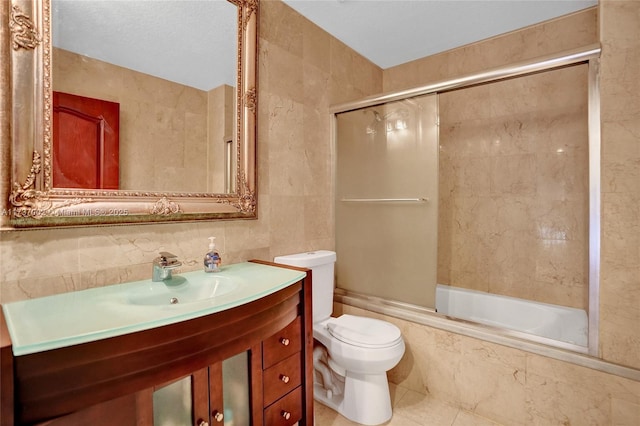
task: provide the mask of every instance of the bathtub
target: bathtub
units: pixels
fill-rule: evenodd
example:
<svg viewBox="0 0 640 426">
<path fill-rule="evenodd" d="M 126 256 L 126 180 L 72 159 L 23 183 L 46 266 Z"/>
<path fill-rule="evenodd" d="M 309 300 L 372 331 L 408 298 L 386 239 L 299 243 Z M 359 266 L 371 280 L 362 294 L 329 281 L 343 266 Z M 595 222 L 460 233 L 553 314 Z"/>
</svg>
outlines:
<svg viewBox="0 0 640 426">
<path fill-rule="evenodd" d="M 523 332 L 551 339 L 582 346 L 588 346 L 588 328 L 587 315 L 584 310 L 537 302 L 444 285 L 438 284 L 436 290 L 436 309 L 438 313 L 457 318 L 491 326 Z"/>
</svg>

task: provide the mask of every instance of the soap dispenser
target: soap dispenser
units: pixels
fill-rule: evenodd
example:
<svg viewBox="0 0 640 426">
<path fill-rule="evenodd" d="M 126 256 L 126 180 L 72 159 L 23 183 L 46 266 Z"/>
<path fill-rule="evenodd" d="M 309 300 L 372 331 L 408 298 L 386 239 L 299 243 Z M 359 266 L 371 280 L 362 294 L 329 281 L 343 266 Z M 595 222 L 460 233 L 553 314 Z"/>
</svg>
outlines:
<svg viewBox="0 0 640 426">
<path fill-rule="evenodd" d="M 204 258 L 204 272 L 219 272 L 220 270 L 221 258 L 218 252 L 215 248 L 215 237 L 209 237 L 210 242 L 209 245 L 209 249 Z"/>
</svg>

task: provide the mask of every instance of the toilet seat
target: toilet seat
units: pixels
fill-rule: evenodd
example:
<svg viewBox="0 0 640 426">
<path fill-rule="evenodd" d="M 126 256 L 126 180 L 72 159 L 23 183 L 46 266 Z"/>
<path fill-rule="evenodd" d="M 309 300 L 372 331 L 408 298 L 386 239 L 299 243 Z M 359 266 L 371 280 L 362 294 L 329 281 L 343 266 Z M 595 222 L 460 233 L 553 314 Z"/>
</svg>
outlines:
<svg viewBox="0 0 640 426">
<path fill-rule="evenodd" d="M 364 317 L 349 315 L 345 314 L 337 318 L 331 318 L 327 323 L 327 329 L 332 336 L 341 341 L 355 346 L 369 348 L 384 348 L 393 346 L 399 343 L 402 339 L 400 330 L 394 325 L 385 321 Z"/>
</svg>

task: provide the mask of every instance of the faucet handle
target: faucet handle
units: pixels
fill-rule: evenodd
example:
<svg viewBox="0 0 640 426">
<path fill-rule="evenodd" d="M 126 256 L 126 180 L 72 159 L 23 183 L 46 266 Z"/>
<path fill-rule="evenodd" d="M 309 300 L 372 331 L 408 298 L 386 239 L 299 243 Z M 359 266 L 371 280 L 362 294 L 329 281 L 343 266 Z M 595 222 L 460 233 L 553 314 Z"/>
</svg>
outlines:
<svg viewBox="0 0 640 426">
<path fill-rule="evenodd" d="M 171 253 L 167 252 L 160 252 L 158 257 L 153 260 L 153 268 L 152 281 L 155 282 L 163 281 L 171 279 L 171 271 L 181 266 L 183 264 L 177 260 L 177 256 Z"/>
<path fill-rule="evenodd" d="M 162 261 L 177 259 L 177 255 L 175 255 L 169 252 L 167 252 L 163 251 L 159 253 L 159 255 Z"/>
<path fill-rule="evenodd" d="M 175 268 L 181 266 L 182 264 L 177 258 L 177 256 L 169 252 L 160 252 L 158 258 L 154 259 L 154 263 L 162 267 L 170 267 Z"/>
</svg>

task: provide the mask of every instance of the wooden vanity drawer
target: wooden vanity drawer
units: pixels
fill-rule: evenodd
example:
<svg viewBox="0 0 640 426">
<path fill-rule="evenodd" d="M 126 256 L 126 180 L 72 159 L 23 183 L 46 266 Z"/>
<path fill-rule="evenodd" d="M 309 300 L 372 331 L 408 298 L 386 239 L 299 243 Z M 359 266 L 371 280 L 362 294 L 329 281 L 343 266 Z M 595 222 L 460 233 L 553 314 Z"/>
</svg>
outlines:
<svg viewBox="0 0 640 426">
<path fill-rule="evenodd" d="M 301 347 L 301 319 L 298 317 L 282 330 L 263 341 L 263 369 L 267 369 L 276 363 L 299 351 Z"/>
<path fill-rule="evenodd" d="M 299 352 L 272 366 L 263 372 L 264 394 L 263 399 L 265 407 L 269 405 L 301 384 L 301 363 Z"/>
<path fill-rule="evenodd" d="M 302 419 L 302 392 L 300 387 L 298 387 L 282 398 L 264 410 L 264 425 L 269 426 L 290 426 L 295 424 Z"/>
</svg>

